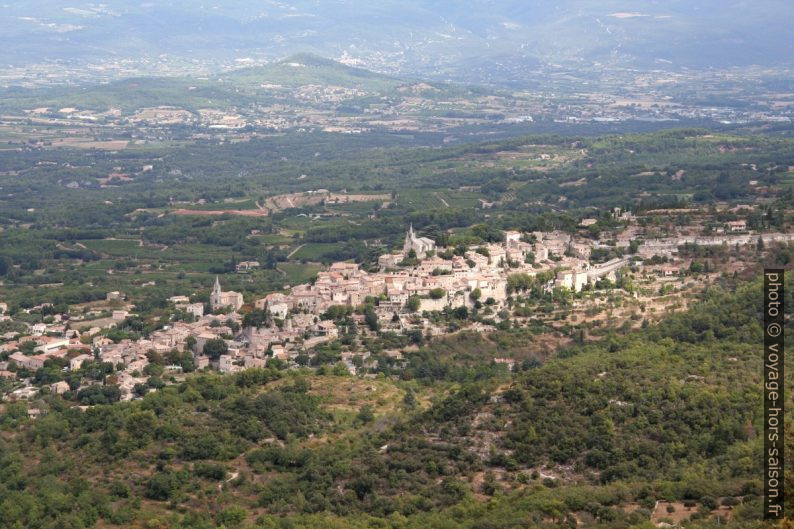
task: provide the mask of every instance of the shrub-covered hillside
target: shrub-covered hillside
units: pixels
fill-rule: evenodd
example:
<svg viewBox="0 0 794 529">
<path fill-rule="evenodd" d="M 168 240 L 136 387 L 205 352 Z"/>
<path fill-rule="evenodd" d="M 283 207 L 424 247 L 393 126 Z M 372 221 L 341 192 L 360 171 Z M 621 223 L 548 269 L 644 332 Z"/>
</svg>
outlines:
<svg viewBox="0 0 794 529">
<path fill-rule="evenodd" d="M 448 528 L 582 527 L 626 528 L 691 518 L 689 527 L 764 527 L 761 517 L 761 376 L 760 281 L 710 290 L 689 312 L 670 317 L 658 326 L 564 351 L 558 358 L 505 377 L 484 364 L 484 376 L 475 382 L 405 380 L 400 376 L 365 379 L 322 371 L 249 370 L 232 376 L 198 374 L 132 402 L 81 408 L 56 396 L 46 397 L 46 413 L 29 420 L 25 404 L 4 404 L 0 418 L 0 528 L 164 527 L 239 527 L 290 528 L 319 527 Z"/>
</svg>

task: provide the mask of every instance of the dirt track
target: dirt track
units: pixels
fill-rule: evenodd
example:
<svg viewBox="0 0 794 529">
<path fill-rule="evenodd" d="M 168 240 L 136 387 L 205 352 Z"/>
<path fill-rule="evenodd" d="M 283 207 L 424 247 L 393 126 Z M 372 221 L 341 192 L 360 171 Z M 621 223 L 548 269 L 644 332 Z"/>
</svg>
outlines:
<svg viewBox="0 0 794 529">
<path fill-rule="evenodd" d="M 210 216 L 220 216 L 225 214 L 242 216 L 257 217 L 264 217 L 268 216 L 268 210 L 201 210 L 179 209 L 174 211 L 171 213 L 178 215 Z"/>
</svg>

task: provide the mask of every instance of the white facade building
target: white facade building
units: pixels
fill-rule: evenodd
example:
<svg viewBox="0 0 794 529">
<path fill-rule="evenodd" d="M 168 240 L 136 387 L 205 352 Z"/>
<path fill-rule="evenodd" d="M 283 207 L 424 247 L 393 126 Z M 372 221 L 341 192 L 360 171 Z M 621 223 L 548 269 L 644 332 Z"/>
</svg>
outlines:
<svg viewBox="0 0 794 529">
<path fill-rule="evenodd" d="M 436 248 L 435 242 L 431 239 L 424 237 L 417 237 L 411 224 L 406 235 L 403 248 L 403 253 L 407 256 L 412 249 L 416 254 L 417 258 L 422 259 L 430 252 L 434 252 Z"/>
</svg>

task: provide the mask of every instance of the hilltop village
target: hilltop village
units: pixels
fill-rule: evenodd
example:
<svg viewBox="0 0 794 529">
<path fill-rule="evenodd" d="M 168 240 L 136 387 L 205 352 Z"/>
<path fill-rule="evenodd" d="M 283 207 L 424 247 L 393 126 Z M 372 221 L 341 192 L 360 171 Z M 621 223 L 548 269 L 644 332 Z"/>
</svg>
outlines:
<svg viewBox="0 0 794 529">
<path fill-rule="evenodd" d="M 411 336 L 416 342 L 464 329 L 483 331 L 526 325 L 534 316 L 522 303 L 532 294 L 592 311 L 605 303 L 600 297 L 583 294 L 609 290 L 633 301 L 633 320 L 639 307 L 658 305 L 661 311 L 675 306 L 678 298 L 664 294 L 690 289 L 710 278 L 695 259 L 682 255 L 681 248 L 724 247 L 735 248 L 792 242 L 792 234 L 749 232 L 744 221 L 728 222 L 719 234 L 706 236 L 684 235 L 663 239 L 644 239 L 631 214 L 617 210 L 612 215 L 626 222 L 626 228 L 610 244 L 562 232 L 502 232 L 502 240 L 466 248 L 438 248 L 434 240 L 420 236 L 410 225 L 400 252 L 381 254 L 377 269 L 366 270 L 354 262 L 338 262 L 318 273 L 315 280 L 247 302 L 241 293 L 223 290 L 221 280 L 216 277 L 207 305 L 183 294 L 169 298 L 174 309 L 185 316 L 135 340 L 112 332 L 113 327 L 134 317 L 134 305 L 125 302 L 123 292 L 108 292 L 107 301 L 117 308 L 108 313 L 108 325 L 85 328 L 68 314 L 50 314 L 46 321 L 28 327 L 26 332 L 6 332 L 0 347 L 0 378 L 12 381 L 6 399 L 33 398 L 43 388 L 58 394 L 101 387 L 81 378 L 65 380 L 47 375 L 48 369 L 63 372 L 94 370 L 94 378 L 112 386 L 113 398 L 133 399 L 154 388 L 151 377 L 177 376 L 185 370 L 214 369 L 226 374 L 271 363 L 296 367 L 310 363 L 317 347 L 336 340 L 385 334 Z M 340 364 L 350 373 L 377 364 L 369 352 L 342 351 Z M 13 322 L 6 305 L 0 302 L 0 321 Z M 615 256 L 595 264 L 591 258 L 594 252 Z M 52 313 L 51 305 L 26 309 Z M 389 353 L 398 360 L 402 353 L 397 349 Z M 500 359 L 510 367 L 514 360 Z"/>
</svg>

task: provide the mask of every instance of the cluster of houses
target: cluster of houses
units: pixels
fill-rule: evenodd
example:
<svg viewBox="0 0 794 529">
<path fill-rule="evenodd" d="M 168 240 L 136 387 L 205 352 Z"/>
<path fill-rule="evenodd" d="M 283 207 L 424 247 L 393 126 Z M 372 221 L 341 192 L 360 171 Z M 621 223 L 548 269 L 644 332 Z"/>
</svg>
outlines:
<svg viewBox="0 0 794 529">
<path fill-rule="evenodd" d="M 789 234 L 729 235 L 645 240 L 631 256 L 627 250 L 637 233 L 628 228 L 613 244 L 627 254 L 598 265 L 590 265 L 591 251 L 606 244 L 560 232 L 538 232 L 527 234 L 507 230 L 501 242 L 485 244 L 461 253 L 438 252 L 434 240 L 418 236 L 411 226 L 406 235 L 402 251 L 380 256 L 378 272 L 363 270 L 357 263 L 337 262 L 318 274 L 313 282 L 292 287 L 286 292 L 274 292 L 252 303 L 266 315 L 259 326 L 244 326 L 240 312 L 245 302 L 241 293 L 223 290 L 217 277 L 210 295 L 210 307 L 215 314 L 205 314 L 205 304 L 193 302 L 186 296 L 173 296 L 169 301 L 177 308 L 193 315 L 192 321 L 173 321 L 144 339 L 112 341 L 96 327 L 81 334 L 56 314 L 51 323 L 32 325 L 24 336 L 1 335 L 0 353 L 6 353 L 0 364 L 0 378 L 15 378 L 15 368 L 41 369 L 48 358 L 64 358 L 67 370 L 79 369 L 86 361 L 108 362 L 116 366 L 114 377 L 125 399 L 133 398 L 135 385 L 147 382 L 146 370 L 152 350 L 162 354 L 175 350 L 192 352 L 196 369 L 211 367 L 225 373 L 265 365 L 270 357 L 289 362 L 322 343 L 336 339 L 344 330 L 323 316 L 334 306 L 358 306 L 371 302 L 381 329 L 405 333 L 418 331 L 427 336 L 446 332 L 427 315 L 435 311 L 487 303 L 494 314 L 508 305 L 508 279 L 513 273 L 534 276 L 544 271 L 551 278 L 546 288 L 565 287 L 576 292 L 601 278 L 614 277 L 635 258 L 672 257 L 681 244 L 754 244 L 760 236 L 767 242 L 794 240 Z M 349 320 L 357 324 L 358 332 L 368 332 L 364 314 L 351 314 Z M 224 342 L 222 354 L 205 355 L 206 344 Z M 677 274 L 678 268 L 667 261 L 657 272 L 661 275 Z M 127 318 L 128 310 L 112 310 L 112 322 Z M 124 295 L 113 291 L 106 296 L 109 302 L 123 302 Z M 69 389 L 67 383 L 52 384 L 51 391 L 59 394 Z M 12 397 L 24 397 L 30 386 L 16 390 Z M 6 306 L 0 302 L 0 319 L 8 319 Z M 342 358 L 351 371 L 355 371 L 351 356 Z M 181 366 L 166 366 L 170 372 L 180 372 Z M 34 342 L 33 346 L 23 346 L 28 341 Z"/>
<path fill-rule="evenodd" d="M 7 368 L 11 365 L 33 371 L 42 368 L 48 358 L 66 358 L 66 369 L 77 370 L 87 361 L 107 362 L 116 366 L 115 377 L 124 398 L 134 398 L 134 385 L 145 383 L 148 377 L 144 373 L 151 351 L 163 354 L 173 350 L 193 350 L 195 368 L 213 367 L 224 373 L 264 366 L 269 357 L 288 361 L 321 343 L 337 338 L 340 332 L 335 323 L 321 317 L 333 305 L 359 306 L 369 298 L 376 298 L 375 312 L 383 328 L 401 332 L 418 329 L 429 335 L 444 332 L 420 314 L 450 307 L 469 306 L 477 302 L 472 294 L 498 309 L 507 301 L 507 277 L 514 272 L 531 274 L 561 266 L 578 270 L 588 266 L 589 246 L 575 241 L 570 235 L 562 233 L 538 233 L 528 239 L 518 232 L 506 232 L 503 243 L 491 243 L 446 260 L 437 255 L 434 240 L 417 236 L 412 227 L 407 234 L 402 252 L 380 257 L 380 271 L 371 274 L 354 263 L 340 262 L 319 273 L 314 283 L 295 286 L 285 293 L 276 292 L 254 302 L 254 307 L 267 313 L 267 323 L 259 327 L 244 328 L 240 311 L 244 303 L 242 293 L 223 290 L 217 277 L 210 295 L 210 308 L 225 315 L 205 314 L 205 304 L 191 301 L 186 295 L 169 298 L 175 307 L 193 315 L 193 321 L 175 321 L 144 339 L 113 341 L 95 327 L 81 334 L 62 321 L 31 326 L 29 335 L 0 344 L 0 352 L 10 353 L 0 365 L 0 376 L 11 378 L 16 374 Z M 213 340 L 224 340 L 225 354 L 212 358 L 204 353 L 205 344 Z M 128 310 L 112 310 L 111 321 L 121 321 L 129 315 Z M 123 302 L 123 293 L 113 292 L 107 294 L 107 302 Z M 33 354 L 24 354 L 20 349 L 25 341 L 34 341 Z M 365 331 L 363 316 L 352 314 L 351 318 Z M 59 383 L 52 391 L 61 393 L 69 388 Z M 577 253 L 575 257 L 563 257 L 572 249 Z M 416 298 L 418 305 L 409 306 L 409 298 Z M 169 370 L 179 372 L 180 366 L 168 366 Z M 553 262 L 548 260 L 551 255 L 562 256 Z M 557 280 L 566 283 L 565 274 Z M 346 359 L 351 371 L 356 368 Z M 410 256 L 410 264 L 403 263 Z"/>
</svg>

